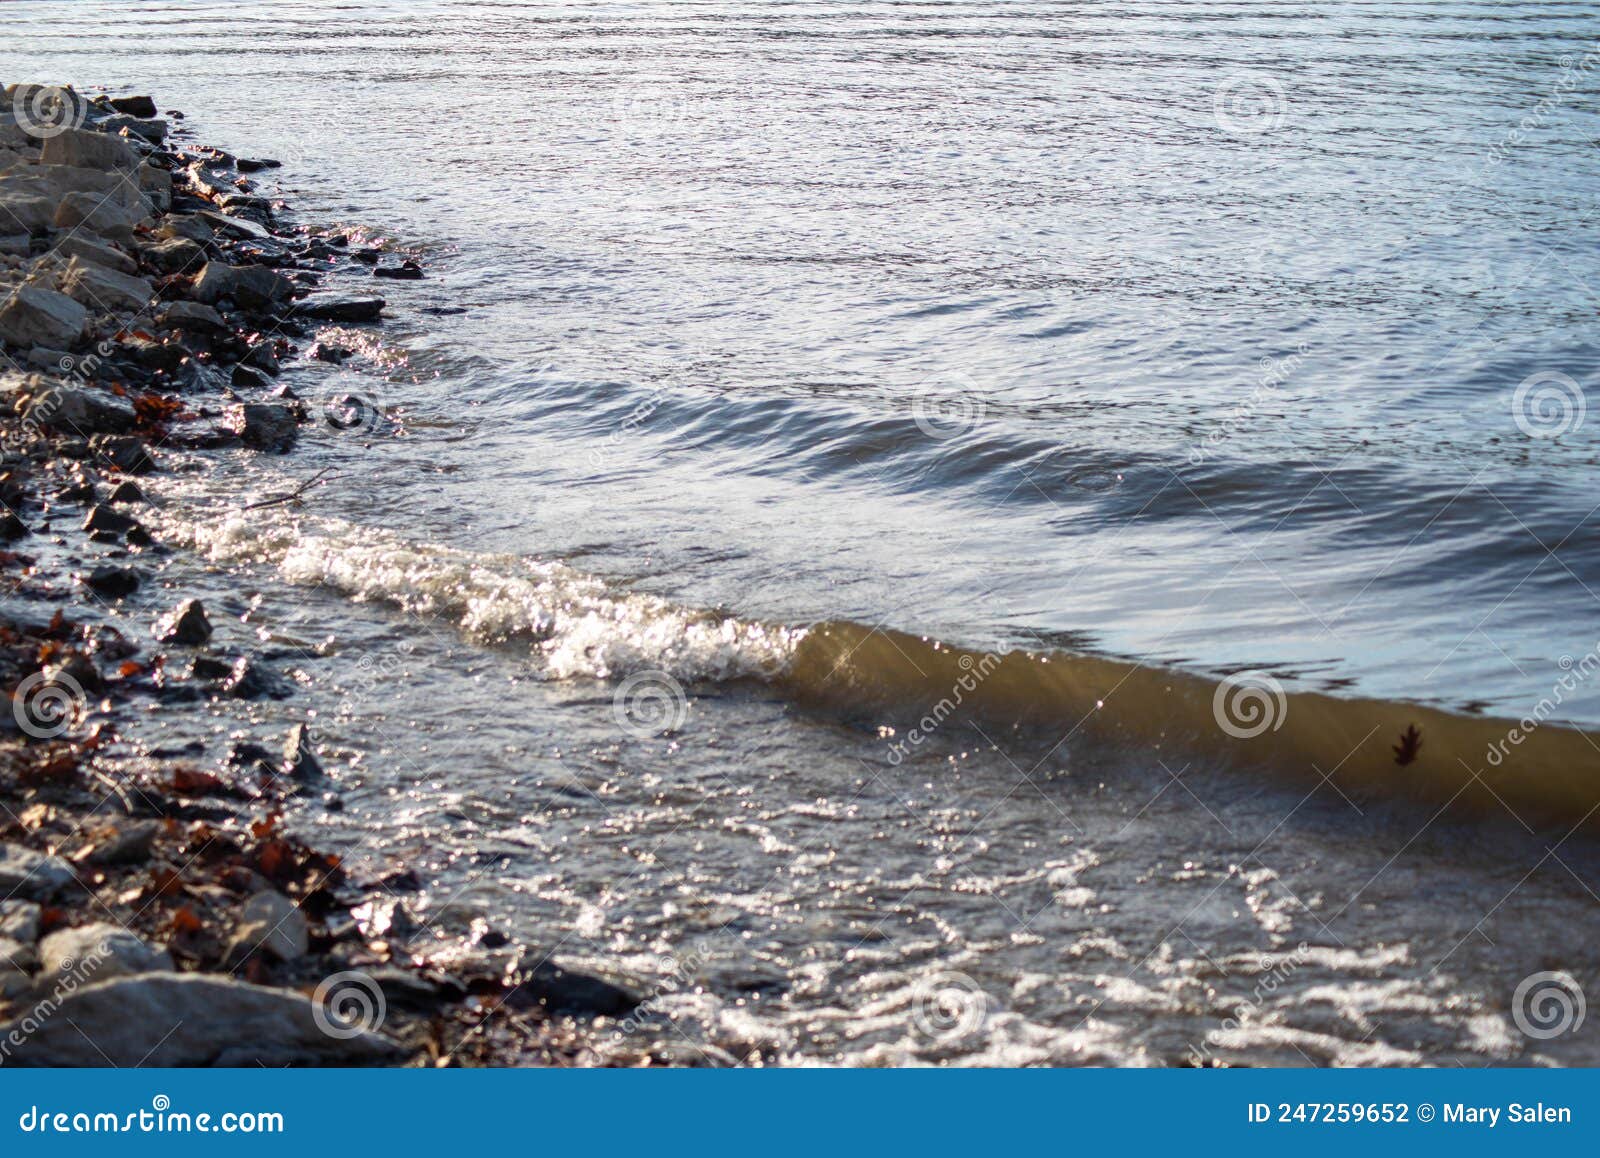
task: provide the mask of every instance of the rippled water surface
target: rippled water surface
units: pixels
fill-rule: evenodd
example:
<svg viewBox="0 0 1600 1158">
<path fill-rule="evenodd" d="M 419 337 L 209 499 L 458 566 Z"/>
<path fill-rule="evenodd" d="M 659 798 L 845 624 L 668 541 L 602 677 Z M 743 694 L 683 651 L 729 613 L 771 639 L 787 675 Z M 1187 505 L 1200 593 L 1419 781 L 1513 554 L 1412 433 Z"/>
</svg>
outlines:
<svg viewBox="0 0 1600 1158">
<path fill-rule="evenodd" d="M 1600 4 L 1168 4 L 6 5 L 0 12 L 0 77 L 152 91 L 203 141 L 286 161 L 278 180 L 304 222 L 368 228 L 425 262 L 429 279 L 389 290 L 391 319 L 347 369 L 296 363 L 288 380 L 312 399 L 358 392 L 386 416 L 346 431 L 320 425 L 283 464 L 229 459 L 165 482 L 173 591 L 209 590 L 234 611 L 233 643 L 277 649 L 301 666 L 306 700 L 262 709 L 265 729 L 318 706 L 347 811 L 301 817 L 359 860 L 414 863 L 429 879 L 425 916 L 448 929 L 477 918 L 660 991 L 655 1016 L 618 1032 L 614 1048 L 708 1059 L 1101 1063 L 1594 1060 L 1594 1030 L 1541 1041 L 1518 1032 L 1511 992 L 1530 973 L 1561 968 L 1592 982 L 1596 871 L 1588 836 L 1566 836 L 1593 799 L 1600 749 L 1555 723 L 1600 723 L 1586 662 L 1600 637 L 1594 384 L 1600 261 L 1595 179 Z M 1427 778 L 1484 770 L 1482 739 L 1549 699 L 1521 784 L 1562 785 L 1561 825 L 1549 836 L 1507 779 L 1464 817 L 1416 788 Z M 1252 753 L 1211 735 L 1209 677 L 1258 670 L 1289 695 L 1288 722 Z M 908 732 L 971 671 L 925 640 L 1045 657 L 989 679 L 978 714 Z M 309 506 L 239 514 L 238 505 L 332 463 L 340 471 Z M 1395 768 L 1389 747 L 1406 722 L 1423 721 L 1423 759 Z M 655 690 L 670 729 L 628 717 Z M 153 734 L 203 725 L 151 718 Z"/>
</svg>

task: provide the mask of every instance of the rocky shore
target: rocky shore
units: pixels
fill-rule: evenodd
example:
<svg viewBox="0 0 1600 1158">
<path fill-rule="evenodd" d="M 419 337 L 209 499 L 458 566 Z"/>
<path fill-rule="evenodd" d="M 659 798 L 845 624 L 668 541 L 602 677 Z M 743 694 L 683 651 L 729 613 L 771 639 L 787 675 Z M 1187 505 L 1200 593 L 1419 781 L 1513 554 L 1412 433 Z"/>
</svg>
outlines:
<svg viewBox="0 0 1600 1158">
<path fill-rule="evenodd" d="M 141 747 L 123 734 L 129 712 L 242 711 L 254 698 L 316 695 L 284 680 L 269 660 L 213 645 L 212 613 L 199 600 L 178 598 L 139 636 L 106 614 L 143 585 L 169 549 L 142 517 L 149 475 L 210 452 L 289 453 L 305 423 L 324 419 L 277 379 L 291 359 L 336 356 L 315 343 L 317 324 L 381 325 L 384 297 L 328 287 L 422 278 L 422 268 L 341 234 L 292 223 L 287 207 L 256 186 L 278 163 L 187 143 L 180 113 L 161 114 L 149 96 L 87 97 L 72 90 L 13 84 L 0 107 L 0 676 L 12 702 L 0 715 L 0 1065 L 587 1064 L 586 1019 L 626 1014 L 638 999 L 609 981 L 572 972 L 490 930 L 466 944 L 421 934 L 407 902 L 423 885 L 404 870 L 377 880 L 352 879 L 337 859 L 299 841 L 281 816 L 290 798 L 340 806 L 313 730 L 297 724 L 275 745 L 236 741 L 225 752 Z"/>
</svg>

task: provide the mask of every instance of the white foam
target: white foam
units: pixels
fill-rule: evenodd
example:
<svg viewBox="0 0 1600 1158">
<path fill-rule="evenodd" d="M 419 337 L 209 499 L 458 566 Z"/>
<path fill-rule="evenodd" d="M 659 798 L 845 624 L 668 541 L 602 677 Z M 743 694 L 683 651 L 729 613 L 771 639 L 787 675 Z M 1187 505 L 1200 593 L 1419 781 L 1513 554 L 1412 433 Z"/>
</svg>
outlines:
<svg viewBox="0 0 1600 1158">
<path fill-rule="evenodd" d="M 621 592 L 566 565 L 511 556 L 478 554 L 408 541 L 386 530 L 365 528 L 337 519 L 260 510 L 222 514 L 209 522 L 202 516 L 166 516 L 163 529 L 215 563 L 271 565 L 292 584 L 333 588 L 354 599 L 386 602 L 424 619 L 439 620 L 481 641 L 527 640 L 537 675 L 550 679 L 618 677 L 641 671 L 660 671 L 689 682 L 771 677 L 783 669 L 803 631 L 686 609 L 654 596 Z"/>
</svg>

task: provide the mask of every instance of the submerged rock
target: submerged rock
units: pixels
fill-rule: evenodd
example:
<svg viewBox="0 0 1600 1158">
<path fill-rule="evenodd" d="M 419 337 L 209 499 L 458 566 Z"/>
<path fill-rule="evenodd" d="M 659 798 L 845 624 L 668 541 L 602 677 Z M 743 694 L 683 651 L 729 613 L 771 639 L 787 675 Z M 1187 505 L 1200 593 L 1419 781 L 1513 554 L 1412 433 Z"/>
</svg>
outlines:
<svg viewBox="0 0 1600 1158">
<path fill-rule="evenodd" d="M 385 300 L 378 297 L 329 293 L 312 295 L 295 303 L 291 311 L 293 316 L 317 320 L 352 323 L 379 321 Z"/>
<path fill-rule="evenodd" d="M 212 627 L 200 600 L 190 599 L 181 604 L 171 612 L 157 620 L 153 628 L 154 637 L 161 643 L 197 646 L 205 643 L 211 637 Z"/>
</svg>

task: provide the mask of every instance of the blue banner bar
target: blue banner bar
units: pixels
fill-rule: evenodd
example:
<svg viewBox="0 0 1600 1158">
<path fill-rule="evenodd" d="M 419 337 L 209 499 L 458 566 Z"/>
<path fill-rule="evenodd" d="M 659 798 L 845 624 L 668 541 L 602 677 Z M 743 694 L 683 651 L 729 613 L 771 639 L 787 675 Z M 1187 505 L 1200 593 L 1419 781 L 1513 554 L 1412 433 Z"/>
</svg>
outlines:
<svg viewBox="0 0 1600 1158">
<path fill-rule="evenodd" d="M 1352 1071 L 600 1071 L 536 1070 L 466 1071 L 378 1070 L 78 1071 L 0 1073 L 0 1145 L 6 1153 L 116 1153 L 253 1152 L 292 1144 L 297 1154 L 402 1145 L 408 1153 L 489 1142 L 514 1145 L 518 1152 L 651 1152 L 682 1146 L 715 1153 L 743 1150 L 762 1156 L 836 1154 L 970 1155 L 1027 1147 L 1058 1154 L 1093 1146 L 1201 1149 L 1249 1145 L 1291 1148 L 1292 1154 L 1417 1152 L 1444 1146 L 1452 1156 L 1558 1144 L 1564 1151 L 1600 1141 L 1594 1102 L 1600 1081 L 1592 1071 L 1508 1070 Z"/>
</svg>

